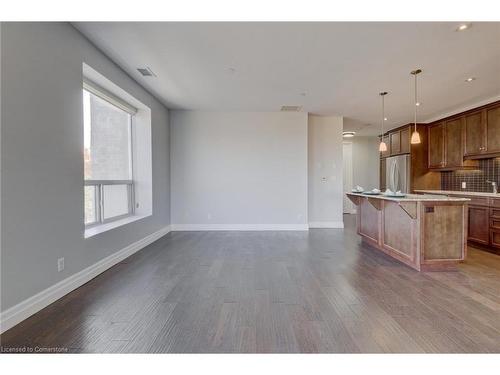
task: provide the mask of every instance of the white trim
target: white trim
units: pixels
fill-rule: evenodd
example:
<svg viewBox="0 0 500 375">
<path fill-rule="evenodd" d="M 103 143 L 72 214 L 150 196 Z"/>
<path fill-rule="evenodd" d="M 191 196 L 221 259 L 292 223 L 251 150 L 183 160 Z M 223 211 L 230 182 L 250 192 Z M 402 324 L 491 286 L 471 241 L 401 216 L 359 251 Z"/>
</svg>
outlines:
<svg viewBox="0 0 500 375">
<path fill-rule="evenodd" d="M 84 234 L 84 238 L 89 238 L 99 234 L 116 228 L 125 225 L 145 218 L 151 216 L 152 215 L 136 215 L 128 216 L 122 219 L 109 222 L 95 225 L 90 227 L 85 228 Z"/>
<path fill-rule="evenodd" d="M 47 306 L 56 301 L 65 295 L 81 286 L 108 269 L 170 232 L 170 226 L 166 226 L 158 231 L 153 233 L 134 243 L 118 251 L 77 273 L 55 284 L 31 297 L 8 309 L 0 314 L 0 334 L 16 325 Z"/>
<path fill-rule="evenodd" d="M 171 224 L 171 231 L 307 231 L 309 227 L 307 224 Z"/>
<path fill-rule="evenodd" d="M 344 228 L 344 224 L 343 221 L 335 221 L 333 222 L 310 222 L 309 224 L 309 228 L 325 228 L 342 229 Z"/>
</svg>

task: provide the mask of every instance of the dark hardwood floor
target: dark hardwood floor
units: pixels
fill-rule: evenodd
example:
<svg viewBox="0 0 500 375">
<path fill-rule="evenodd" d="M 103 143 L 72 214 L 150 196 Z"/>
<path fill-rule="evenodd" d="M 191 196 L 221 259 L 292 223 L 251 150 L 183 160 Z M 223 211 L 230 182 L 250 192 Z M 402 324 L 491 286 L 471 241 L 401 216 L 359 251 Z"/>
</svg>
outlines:
<svg viewBox="0 0 500 375">
<path fill-rule="evenodd" d="M 355 233 L 353 217 L 346 216 L 346 230 L 317 229 L 306 232 L 177 232 L 169 234 L 3 334 L 0 338 L 3 348 L 23 346 L 51 348 L 66 348 L 71 352 L 207 352 L 259 352 L 500 352 L 500 257 L 470 247 L 467 262 L 459 266 L 459 272 L 419 273 L 360 243 L 360 239 Z"/>
</svg>

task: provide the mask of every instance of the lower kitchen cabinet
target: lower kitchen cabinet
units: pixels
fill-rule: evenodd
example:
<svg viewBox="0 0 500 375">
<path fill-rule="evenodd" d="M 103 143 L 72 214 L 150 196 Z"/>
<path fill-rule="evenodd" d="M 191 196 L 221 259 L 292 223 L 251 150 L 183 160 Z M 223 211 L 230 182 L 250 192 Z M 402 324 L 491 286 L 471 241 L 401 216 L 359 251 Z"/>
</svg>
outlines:
<svg viewBox="0 0 500 375">
<path fill-rule="evenodd" d="M 490 209 L 490 246 L 500 250 L 500 207 L 499 209 L 500 203 L 500 199 L 492 199 L 491 202 L 492 207 Z"/>
<path fill-rule="evenodd" d="M 490 232 L 490 245 L 495 248 L 500 249 L 500 229 L 491 229 Z"/>
<path fill-rule="evenodd" d="M 479 243 L 484 245 L 488 245 L 490 241 L 490 230 L 489 207 L 475 206 L 469 206 L 468 231 L 468 240 Z M 498 240 L 500 240 L 500 236 L 499 235 Z"/>
</svg>

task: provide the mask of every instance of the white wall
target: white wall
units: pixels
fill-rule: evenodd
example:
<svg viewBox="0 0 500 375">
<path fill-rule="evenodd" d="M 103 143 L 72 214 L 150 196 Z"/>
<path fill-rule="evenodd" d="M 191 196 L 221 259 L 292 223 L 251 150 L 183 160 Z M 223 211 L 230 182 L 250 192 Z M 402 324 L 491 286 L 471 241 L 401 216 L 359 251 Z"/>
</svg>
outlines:
<svg viewBox="0 0 500 375">
<path fill-rule="evenodd" d="M 167 109 L 92 45 L 68 23 L 1 23 L 1 32 L 1 140 L 2 196 L 1 307 L 3 311 L 137 241 L 168 226 L 170 222 L 169 191 L 169 134 Z M 153 215 L 84 240 L 83 207 L 83 155 L 82 62 L 89 65 L 149 107 L 152 115 Z M 65 270 L 58 273 L 56 264 L 59 257 L 65 257 Z"/>
<path fill-rule="evenodd" d="M 343 227 L 343 174 L 342 141 L 343 118 L 338 116 L 321 116 L 309 115 L 308 124 L 308 205 L 309 227 L 322 227 L 339 228 Z"/>
<path fill-rule="evenodd" d="M 352 138 L 353 178 L 353 186 L 359 185 L 367 189 L 379 188 L 379 158 L 380 158 L 378 149 L 379 145 L 379 137 L 357 137 Z"/>
<path fill-rule="evenodd" d="M 307 114 L 279 112 L 266 113 L 171 111 L 171 216 L 174 229 L 307 229 Z"/>
</svg>

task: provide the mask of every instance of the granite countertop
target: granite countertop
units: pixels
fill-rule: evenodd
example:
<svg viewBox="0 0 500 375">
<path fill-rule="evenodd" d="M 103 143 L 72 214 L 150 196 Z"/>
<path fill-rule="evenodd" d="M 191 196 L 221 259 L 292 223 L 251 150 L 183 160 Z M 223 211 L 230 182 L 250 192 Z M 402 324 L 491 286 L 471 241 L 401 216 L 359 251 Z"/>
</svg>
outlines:
<svg viewBox="0 0 500 375">
<path fill-rule="evenodd" d="M 470 199 L 464 198 L 453 197 L 443 196 L 443 194 L 437 194 L 433 196 L 432 195 L 412 194 L 408 194 L 404 197 L 389 197 L 382 195 L 384 194 L 375 195 L 359 193 L 353 193 L 346 193 L 348 194 L 370 198 L 386 200 L 394 201 L 398 202 L 403 201 L 442 201 L 461 202 L 465 202 L 470 201 Z"/>
<path fill-rule="evenodd" d="M 437 190 L 414 190 L 417 192 L 429 194 L 448 195 L 461 195 L 468 196 L 489 197 L 493 197 L 500 198 L 500 194 L 498 193 L 481 192 L 459 191 Z"/>
</svg>

